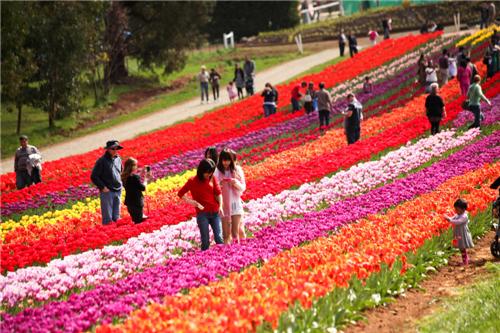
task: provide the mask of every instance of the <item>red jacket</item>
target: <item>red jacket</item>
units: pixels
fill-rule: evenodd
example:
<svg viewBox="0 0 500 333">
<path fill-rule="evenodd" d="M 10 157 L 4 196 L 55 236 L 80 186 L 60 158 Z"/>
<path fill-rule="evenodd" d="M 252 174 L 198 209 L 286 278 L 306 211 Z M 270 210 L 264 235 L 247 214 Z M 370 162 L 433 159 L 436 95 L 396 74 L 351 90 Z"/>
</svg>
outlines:
<svg viewBox="0 0 500 333">
<path fill-rule="evenodd" d="M 216 200 L 216 196 L 221 195 L 221 190 L 216 178 L 213 175 L 211 180 L 206 180 L 200 181 L 196 175 L 186 182 L 186 184 L 179 190 L 178 195 L 179 197 L 183 197 L 187 192 L 191 192 L 191 195 L 194 200 L 201 204 L 204 208 L 203 210 L 199 210 L 196 206 L 196 212 L 198 213 L 202 211 L 204 212 L 215 213 L 219 211 L 219 204 Z"/>
</svg>

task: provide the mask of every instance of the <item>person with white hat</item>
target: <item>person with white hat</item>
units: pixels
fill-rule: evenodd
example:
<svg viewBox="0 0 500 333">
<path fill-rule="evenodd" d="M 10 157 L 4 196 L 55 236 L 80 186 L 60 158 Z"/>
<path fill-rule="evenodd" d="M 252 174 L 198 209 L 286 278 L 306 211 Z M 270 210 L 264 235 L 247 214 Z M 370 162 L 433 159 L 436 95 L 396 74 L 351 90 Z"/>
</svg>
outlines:
<svg viewBox="0 0 500 333">
<path fill-rule="evenodd" d="M 106 143 L 104 155 L 97 160 L 91 174 L 91 180 L 98 188 L 100 192 L 100 196 L 102 219 L 103 226 L 111 223 L 111 221 L 116 222 L 120 217 L 120 212 L 122 185 L 121 175 L 122 171 L 122 162 L 120 157 L 118 154 L 118 150 L 124 149 L 117 140 L 111 140 Z"/>
<path fill-rule="evenodd" d="M 204 99 L 204 95 L 208 104 L 209 100 L 209 85 L 210 75 L 207 70 L 205 66 L 201 66 L 201 71 L 198 75 L 198 79 L 200 83 L 201 93 L 201 104 L 203 104 Z"/>
</svg>

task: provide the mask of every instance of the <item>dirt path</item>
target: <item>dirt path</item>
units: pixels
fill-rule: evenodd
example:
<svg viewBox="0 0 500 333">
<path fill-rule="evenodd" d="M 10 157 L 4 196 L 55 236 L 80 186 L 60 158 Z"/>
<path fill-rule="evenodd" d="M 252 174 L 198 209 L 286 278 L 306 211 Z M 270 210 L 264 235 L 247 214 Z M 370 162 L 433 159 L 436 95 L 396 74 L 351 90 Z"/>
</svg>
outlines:
<svg viewBox="0 0 500 333">
<path fill-rule="evenodd" d="M 110 128 L 70 140 L 66 142 L 40 148 L 45 162 L 73 155 L 81 154 L 103 146 L 110 139 L 124 140 L 133 138 L 143 133 L 155 130 L 203 113 L 209 110 L 223 106 L 229 102 L 227 92 L 224 85 L 221 89 L 221 102 L 201 105 L 198 97 L 185 102 Z M 324 63 L 339 56 L 338 43 L 330 41 L 320 43 L 323 47 L 311 46 L 312 50 L 321 49 L 323 50 L 312 55 L 291 61 L 282 64 L 261 72 L 257 71 L 255 86 L 257 92 L 262 90 L 266 82 L 276 84 L 285 81 L 306 71 L 311 68 Z M 0 168 L 2 174 L 13 171 L 13 156 L 1 161 Z M 359 38 L 358 43 L 361 49 L 371 44 L 367 38 Z M 411 32 L 392 34 L 393 39 L 407 35 Z M 36 138 L 31 138 L 31 143 L 36 145 Z M 307 49 L 307 44 L 303 47 Z"/>
<path fill-rule="evenodd" d="M 459 289 L 478 281 L 488 273 L 484 266 L 486 262 L 491 262 L 495 261 L 489 250 L 490 244 L 494 236 L 494 232 L 490 231 L 482 238 L 470 252 L 471 264 L 467 267 L 460 266 L 461 258 L 460 254 L 456 255 L 451 258 L 448 266 L 444 266 L 435 274 L 424 280 L 421 284 L 422 290 L 409 290 L 404 297 L 400 297 L 394 302 L 386 306 L 372 309 L 364 313 L 367 320 L 348 327 L 342 332 L 349 333 L 387 333 L 416 332 L 418 320 L 430 314 L 440 306 L 444 298 L 458 295 Z"/>
</svg>

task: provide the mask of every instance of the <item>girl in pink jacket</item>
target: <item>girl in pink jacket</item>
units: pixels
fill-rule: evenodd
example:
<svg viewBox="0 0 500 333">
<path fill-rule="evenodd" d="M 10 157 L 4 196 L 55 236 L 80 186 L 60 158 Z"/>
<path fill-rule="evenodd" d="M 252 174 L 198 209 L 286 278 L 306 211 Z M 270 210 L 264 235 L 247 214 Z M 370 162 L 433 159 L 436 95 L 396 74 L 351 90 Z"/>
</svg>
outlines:
<svg viewBox="0 0 500 333">
<path fill-rule="evenodd" d="M 470 67 L 466 65 L 468 64 L 466 62 L 462 61 L 458 69 L 457 74 L 457 78 L 459 82 L 462 96 L 467 96 L 467 93 L 470 85 L 470 81 L 472 73 Z"/>
</svg>

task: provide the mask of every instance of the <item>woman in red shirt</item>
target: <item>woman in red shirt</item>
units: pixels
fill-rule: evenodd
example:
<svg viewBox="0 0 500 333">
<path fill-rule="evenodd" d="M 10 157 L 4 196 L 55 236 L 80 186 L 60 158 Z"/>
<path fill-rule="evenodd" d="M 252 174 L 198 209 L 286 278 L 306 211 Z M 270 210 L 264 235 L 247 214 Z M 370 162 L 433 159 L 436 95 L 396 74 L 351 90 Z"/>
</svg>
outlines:
<svg viewBox="0 0 500 333">
<path fill-rule="evenodd" d="M 207 250 L 210 244 L 209 231 L 209 225 L 211 226 L 216 244 L 223 244 L 221 229 L 222 201 L 222 193 L 216 178 L 213 175 L 216 167 L 214 162 L 210 159 L 203 159 L 199 164 L 197 170 L 197 175 L 188 180 L 184 186 L 179 190 L 178 195 L 181 199 L 195 207 L 197 213 L 196 217 L 198 226 L 200 230 L 201 240 L 201 250 Z M 187 192 L 191 192 L 192 199 L 185 196 Z"/>
</svg>

